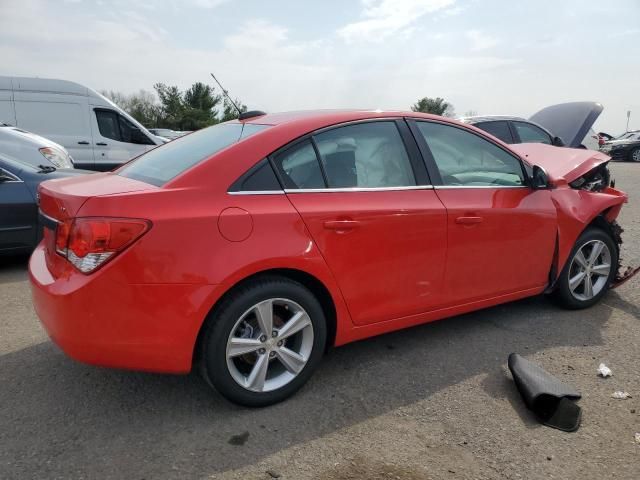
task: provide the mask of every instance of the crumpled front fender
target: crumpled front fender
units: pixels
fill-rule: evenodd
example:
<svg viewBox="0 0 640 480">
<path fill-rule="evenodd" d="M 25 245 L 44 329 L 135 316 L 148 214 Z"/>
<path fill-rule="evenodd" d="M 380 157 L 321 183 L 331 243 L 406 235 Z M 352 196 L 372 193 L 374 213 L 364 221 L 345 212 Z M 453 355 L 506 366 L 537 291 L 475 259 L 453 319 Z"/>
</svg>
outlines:
<svg viewBox="0 0 640 480">
<path fill-rule="evenodd" d="M 558 234 L 558 243 L 556 279 L 562 270 L 578 237 L 600 214 L 606 222 L 610 224 L 617 218 L 624 203 L 628 202 L 628 195 L 622 191 L 608 187 L 600 192 L 594 192 L 569 188 L 559 188 L 552 191 L 552 198 L 557 210 Z"/>
</svg>

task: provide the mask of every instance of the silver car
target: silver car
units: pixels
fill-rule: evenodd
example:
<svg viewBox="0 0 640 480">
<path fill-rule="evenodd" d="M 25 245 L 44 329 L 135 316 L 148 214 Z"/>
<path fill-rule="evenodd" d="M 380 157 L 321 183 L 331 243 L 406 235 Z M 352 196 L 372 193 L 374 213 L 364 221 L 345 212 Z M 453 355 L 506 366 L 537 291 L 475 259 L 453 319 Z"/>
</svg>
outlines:
<svg viewBox="0 0 640 480">
<path fill-rule="evenodd" d="M 0 122 L 0 154 L 5 154 L 36 167 L 43 165 L 58 168 L 74 168 L 73 159 L 64 147 L 52 141 L 38 135 Z"/>
</svg>

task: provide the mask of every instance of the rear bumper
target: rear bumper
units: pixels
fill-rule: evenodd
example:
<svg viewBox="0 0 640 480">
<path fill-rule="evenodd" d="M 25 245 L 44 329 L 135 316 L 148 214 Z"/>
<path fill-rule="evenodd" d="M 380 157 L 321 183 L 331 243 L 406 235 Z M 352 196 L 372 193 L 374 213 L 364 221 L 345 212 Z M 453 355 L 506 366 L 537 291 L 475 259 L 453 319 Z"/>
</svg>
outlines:
<svg viewBox="0 0 640 480">
<path fill-rule="evenodd" d="M 69 356 L 81 362 L 100 366 L 170 373 L 186 373 L 190 371 L 195 343 L 200 327 L 212 304 L 216 291 L 216 285 L 196 284 L 128 284 L 117 268 L 117 261 L 93 275 L 73 273 L 55 279 L 47 268 L 44 247 L 39 245 L 29 260 L 29 273 L 35 310 L 51 339 Z"/>
</svg>

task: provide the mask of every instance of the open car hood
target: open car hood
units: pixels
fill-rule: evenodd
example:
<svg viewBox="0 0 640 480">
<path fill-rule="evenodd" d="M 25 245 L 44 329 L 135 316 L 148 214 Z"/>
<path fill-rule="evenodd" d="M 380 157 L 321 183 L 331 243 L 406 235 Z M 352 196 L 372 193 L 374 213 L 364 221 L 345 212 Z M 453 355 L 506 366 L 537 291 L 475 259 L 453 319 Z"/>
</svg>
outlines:
<svg viewBox="0 0 640 480">
<path fill-rule="evenodd" d="M 552 134 L 561 138 L 567 147 L 576 148 L 580 147 L 583 140 L 603 110 L 603 106 L 595 102 L 571 102 L 549 106 L 543 109 L 531 116 L 529 120 L 538 124 L 550 131 Z"/>
<path fill-rule="evenodd" d="M 544 144 L 534 143 L 527 143 L 523 144 L 515 144 L 509 146 L 516 152 L 531 166 L 537 165 L 544 168 L 547 172 L 549 179 L 555 183 L 559 180 L 564 180 L 568 183 L 572 182 L 596 167 L 609 161 L 610 157 L 603 153 L 584 149 L 560 148 Z"/>
</svg>

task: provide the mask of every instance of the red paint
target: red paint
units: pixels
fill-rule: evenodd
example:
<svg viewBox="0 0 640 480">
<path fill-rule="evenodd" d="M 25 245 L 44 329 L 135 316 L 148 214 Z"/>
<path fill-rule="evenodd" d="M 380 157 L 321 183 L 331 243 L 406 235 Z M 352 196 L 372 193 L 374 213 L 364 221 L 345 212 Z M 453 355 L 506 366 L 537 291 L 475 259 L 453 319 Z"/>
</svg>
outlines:
<svg viewBox="0 0 640 480">
<path fill-rule="evenodd" d="M 253 221 L 250 213 L 243 209 L 235 207 L 231 207 L 223 210 L 220 214 L 218 220 L 218 229 L 223 237 L 230 241 L 239 242 L 246 240 L 250 236 L 253 229 Z"/>
<path fill-rule="evenodd" d="M 444 285 L 448 305 L 470 302 L 497 295 L 503 295 L 532 288 L 543 289 L 547 282 L 554 249 L 556 229 L 556 211 L 548 190 L 534 190 L 524 187 L 519 188 L 463 189 L 443 189 L 437 191 L 448 213 L 448 250 Z"/>
<path fill-rule="evenodd" d="M 528 188 L 464 189 L 302 193 L 267 195 L 228 195 L 227 188 L 265 156 L 305 133 L 334 124 L 370 118 L 407 116 L 453 123 L 485 136 L 480 130 L 447 119 L 414 113 L 390 112 L 307 112 L 262 116 L 252 121 L 274 125 L 192 167 L 161 188 L 109 173 L 43 183 L 40 188 L 42 213 L 58 220 L 82 217 L 121 217 L 150 220 L 151 229 L 94 273 L 82 274 L 55 250 L 55 236 L 48 232 L 29 262 L 35 309 L 52 339 L 73 358 L 97 365 L 165 372 L 189 372 L 197 336 L 208 313 L 220 298 L 240 281 L 265 270 L 284 269 L 306 272 L 327 288 L 337 312 L 335 345 L 541 293 L 546 286 L 558 235 L 560 269 L 579 233 L 601 212 L 612 222 L 627 196 L 611 188 L 599 194 L 570 189 L 567 181 L 606 158 L 592 152 L 566 153 L 567 149 L 524 146 L 527 161 L 545 166 L 556 188 L 535 191 Z"/>
</svg>

